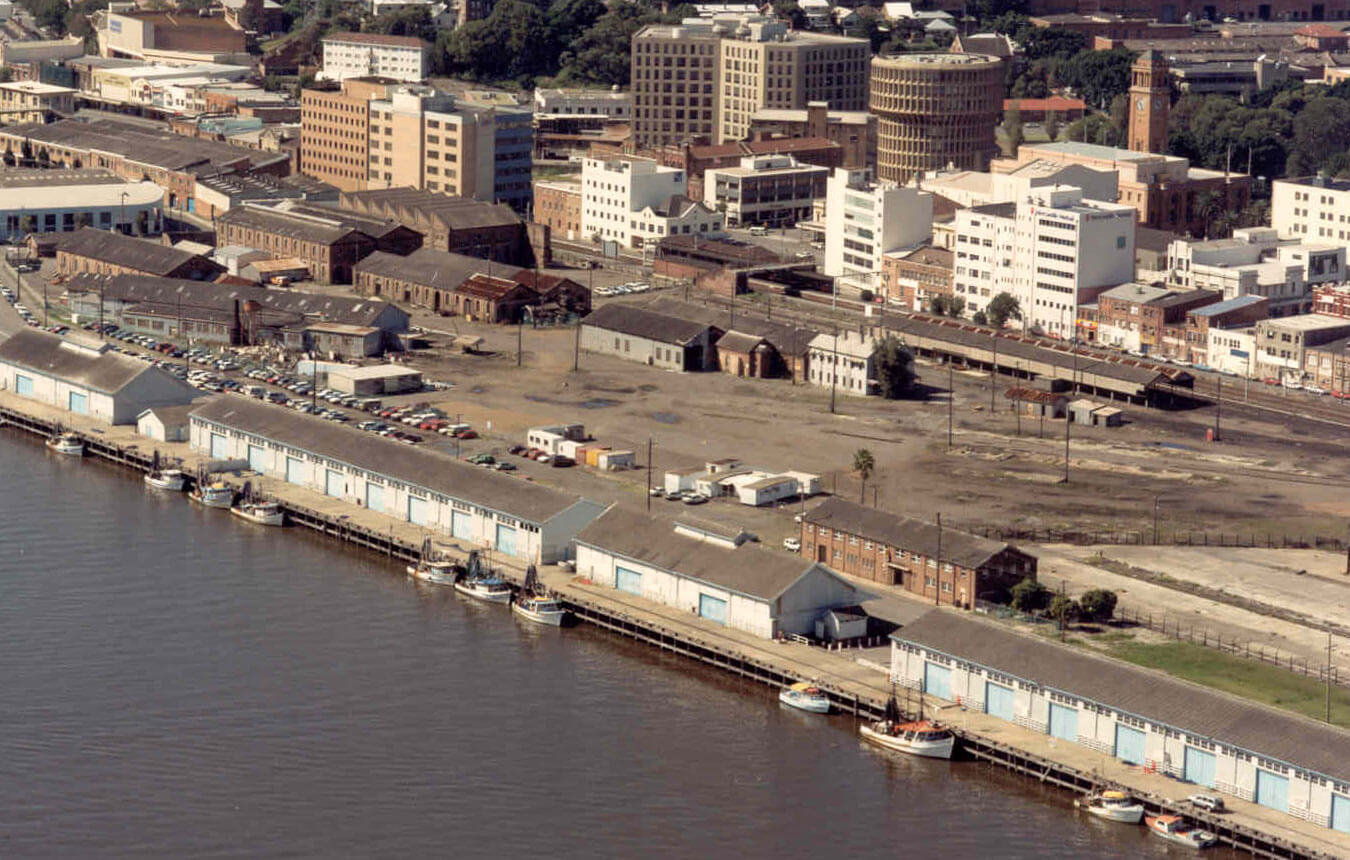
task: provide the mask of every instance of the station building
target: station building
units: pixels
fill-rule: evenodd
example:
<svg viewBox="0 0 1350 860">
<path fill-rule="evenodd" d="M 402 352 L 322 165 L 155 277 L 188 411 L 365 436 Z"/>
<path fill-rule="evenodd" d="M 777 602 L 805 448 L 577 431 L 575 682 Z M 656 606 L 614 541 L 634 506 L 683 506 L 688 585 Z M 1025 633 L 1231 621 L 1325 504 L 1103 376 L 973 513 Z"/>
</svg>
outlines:
<svg viewBox="0 0 1350 860">
<path fill-rule="evenodd" d="M 817 623 L 829 610 L 855 607 L 869 596 L 825 567 L 789 554 L 772 551 L 712 528 L 701 528 L 686 522 L 675 524 L 612 507 L 576 535 L 576 572 L 593 583 L 650 600 L 753 635 L 770 638 L 788 634 L 813 635 Z"/>
<path fill-rule="evenodd" d="M 1089 749 L 1342 832 L 1350 832 L 1350 732 L 1152 671 L 1017 633 L 993 623 L 933 609 L 892 636 L 891 681 Z"/>
<path fill-rule="evenodd" d="M 152 407 L 187 404 L 200 392 L 153 365 L 111 351 L 107 344 L 83 342 L 24 328 L 0 343 L 0 389 L 109 424 L 135 424 L 139 414 Z"/>
<path fill-rule="evenodd" d="M 230 396 L 214 398 L 190 414 L 190 446 L 216 460 L 245 460 L 253 471 L 447 535 L 465 549 L 485 549 L 528 563 L 551 563 L 568 557 L 573 536 L 603 511 L 603 505 L 394 441 L 371 436 L 272 405 Z"/>
</svg>

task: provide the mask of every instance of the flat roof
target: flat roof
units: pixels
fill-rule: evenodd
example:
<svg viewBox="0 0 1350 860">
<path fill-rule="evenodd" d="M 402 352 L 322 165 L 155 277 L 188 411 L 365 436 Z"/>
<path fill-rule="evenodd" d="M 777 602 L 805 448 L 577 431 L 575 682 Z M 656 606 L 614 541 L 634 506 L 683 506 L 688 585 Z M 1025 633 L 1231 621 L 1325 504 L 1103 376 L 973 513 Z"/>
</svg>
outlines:
<svg viewBox="0 0 1350 860">
<path fill-rule="evenodd" d="M 111 184 L 104 182 L 44 186 L 0 187 L 0 210 L 38 210 L 83 209 L 92 207 L 129 205 L 134 206 L 146 206 L 163 203 L 164 189 L 152 182 Z"/>
<path fill-rule="evenodd" d="M 256 435 L 325 458 L 408 484 L 428 492 L 463 501 L 539 525 L 581 502 L 582 498 L 468 464 L 445 455 L 357 431 L 290 410 L 230 395 L 222 395 L 207 402 L 192 413 L 194 419 Z"/>
<path fill-rule="evenodd" d="M 1012 545 L 984 538 L 950 527 L 942 528 L 940 536 L 936 525 L 857 504 L 834 496 L 806 512 L 803 518 L 805 522 L 826 526 L 931 557 L 941 555 L 943 561 L 974 569 Z"/>
<path fill-rule="evenodd" d="M 1259 325 L 1263 324 L 1269 326 L 1292 331 L 1307 331 L 1345 327 L 1350 327 L 1350 318 L 1345 318 L 1322 314 L 1302 314 L 1260 321 Z"/>
<path fill-rule="evenodd" d="M 335 373 L 341 376 L 355 380 L 366 379 L 379 379 L 406 376 L 421 376 L 421 371 L 403 366 L 391 364 L 382 364 L 373 366 L 355 367 L 329 368 L 328 373 L 331 375 Z"/>
<path fill-rule="evenodd" d="M 169 378 L 165 373 L 149 364 L 119 353 L 101 350 L 99 346 L 83 348 L 76 343 L 54 334 L 23 328 L 0 343 L 0 361 L 25 368 L 103 393 L 113 395 L 144 373 L 153 371 Z"/>
<path fill-rule="evenodd" d="M 1075 697 L 1089 700 L 1199 738 L 1209 739 L 1344 781 L 1350 781 L 1350 732 L 1161 673 L 1014 631 L 1002 625 L 956 612 L 932 610 L 891 636 L 897 642 L 910 643 Z"/>
<path fill-rule="evenodd" d="M 1267 297 L 1255 295 L 1241 295 L 1234 298 L 1192 310 L 1190 314 L 1199 317 L 1209 317 L 1252 306 L 1268 301 Z"/>
</svg>

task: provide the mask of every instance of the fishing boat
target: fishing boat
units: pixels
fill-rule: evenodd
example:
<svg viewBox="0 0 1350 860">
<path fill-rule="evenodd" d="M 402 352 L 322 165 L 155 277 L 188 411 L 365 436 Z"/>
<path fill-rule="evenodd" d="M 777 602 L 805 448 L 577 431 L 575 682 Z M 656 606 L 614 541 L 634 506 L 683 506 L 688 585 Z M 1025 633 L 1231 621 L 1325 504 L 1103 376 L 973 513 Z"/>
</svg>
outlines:
<svg viewBox="0 0 1350 860">
<path fill-rule="evenodd" d="M 454 583 L 459 571 L 457 565 L 449 561 L 437 561 L 423 560 L 415 564 L 407 566 L 406 570 L 409 575 L 420 581 L 438 585 L 450 585 Z"/>
<path fill-rule="evenodd" d="M 266 526 L 284 526 L 285 513 L 276 501 L 244 501 L 230 509 L 232 514 L 253 523 Z"/>
<path fill-rule="evenodd" d="M 904 721 L 893 694 L 888 700 L 882 721 L 861 724 L 859 731 L 863 738 L 884 748 L 917 756 L 944 759 L 951 759 L 955 747 L 955 737 L 951 729 L 935 721 L 921 718 L 913 721 Z"/>
<path fill-rule="evenodd" d="M 568 614 L 558 599 L 547 596 L 538 578 L 536 567 L 531 564 L 527 568 L 523 584 L 519 593 L 513 600 L 511 605 L 514 612 L 530 620 L 543 624 L 560 627 Z"/>
<path fill-rule="evenodd" d="M 1144 809 L 1142 804 L 1124 792 L 1115 789 L 1090 793 L 1075 800 L 1075 806 L 1095 816 L 1111 821 L 1130 824 L 1137 824 L 1143 819 Z"/>
<path fill-rule="evenodd" d="M 1172 842 L 1198 849 L 1208 848 L 1216 844 L 1218 840 L 1214 834 L 1189 825 L 1178 815 L 1159 815 L 1157 816 L 1148 816 L 1144 819 L 1148 830 L 1155 835 Z"/>
<path fill-rule="evenodd" d="M 454 587 L 457 592 L 476 599 L 494 603 L 508 603 L 512 596 L 512 588 L 507 582 L 495 576 L 480 576 L 471 578 L 466 577 L 460 579 L 454 583 Z"/>
<path fill-rule="evenodd" d="M 831 703 L 825 693 L 813 684 L 805 682 L 798 682 L 780 691 L 779 696 L 780 703 L 805 711 L 813 713 L 829 713 L 831 709 Z"/>
<path fill-rule="evenodd" d="M 176 492 L 181 492 L 187 485 L 187 476 L 181 469 L 152 469 L 143 479 L 145 484 L 154 489 Z"/>
<path fill-rule="evenodd" d="M 71 432 L 60 432 L 48 439 L 45 446 L 55 453 L 72 456 L 82 457 L 85 453 L 84 442 L 78 434 Z"/>
<path fill-rule="evenodd" d="M 216 482 L 208 484 L 199 483 L 188 495 L 191 500 L 210 508 L 230 508 L 233 504 L 235 494 L 233 488 L 223 482 Z"/>
</svg>

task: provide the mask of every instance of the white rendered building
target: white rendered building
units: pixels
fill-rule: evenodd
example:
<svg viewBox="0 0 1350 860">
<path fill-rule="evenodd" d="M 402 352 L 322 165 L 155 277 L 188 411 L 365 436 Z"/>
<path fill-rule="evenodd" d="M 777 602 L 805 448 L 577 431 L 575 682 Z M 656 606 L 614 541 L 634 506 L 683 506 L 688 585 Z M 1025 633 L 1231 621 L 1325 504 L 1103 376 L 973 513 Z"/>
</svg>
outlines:
<svg viewBox="0 0 1350 860">
<path fill-rule="evenodd" d="M 427 45 L 416 37 L 395 36 L 367 33 L 342 32 L 333 34 L 323 39 L 323 66 L 317 77 L 324 80 L 344 80 L 348 78 L 374 76 L 409 82 L 424 80 L 427 75 Z"/>
<path fill-rule="evenodd" d="M 658 165 L 654 160 L 639 158 L 587 159 L 583 164 L 581 233 L 583 237 L 619 242 L 621 246 L 635 248 L 659 242 L 662 237 L 675 234 L 722 235 L 723 216 L 686 197 L 687 177 L 683 170 Z"/>
<path fill-rule="evenodd" d="M 882 258 L 887 253 L 915 248 L 931 239 L 933 224 L 933 195 L 927 191 L 873 180 L 868 172 L 837 168 L 827 182 L 824 274 L 840 279 L 860 289 L 875 289 L 882 267 Z"/>
</svg>

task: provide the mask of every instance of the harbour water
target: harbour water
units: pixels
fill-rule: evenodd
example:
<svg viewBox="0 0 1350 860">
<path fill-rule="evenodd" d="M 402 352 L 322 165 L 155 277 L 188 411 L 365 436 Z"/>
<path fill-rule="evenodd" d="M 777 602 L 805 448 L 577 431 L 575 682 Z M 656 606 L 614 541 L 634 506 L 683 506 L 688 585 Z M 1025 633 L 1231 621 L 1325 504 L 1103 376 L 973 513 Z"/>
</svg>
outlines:
<svg viewBox="0 0 1350 860">
<path fill-rule="evenodd" d="M 769 689 L 586 628 L 546 629 L 518 621 L 502 607 L 470 603 L 447 589 L 415 585 L 396 564 L 293 530 L 264 529 L 144 488 L 136 477 L 101 464 L 50 455 L 31 438 L 0 432 L 0 857 L 341 857 L 414 856 L 785 857 L 867 856 L 1044 858 L 1159 857 L 1177 853 L 1139 828 L 1102 823 L 1073 813 L 1068 795 L 978 764 L 917 761 L 862 747 L 850 718 L 812 716 L 783 709 Z"/>
</svg>

